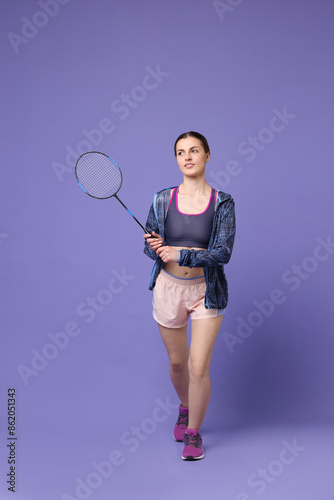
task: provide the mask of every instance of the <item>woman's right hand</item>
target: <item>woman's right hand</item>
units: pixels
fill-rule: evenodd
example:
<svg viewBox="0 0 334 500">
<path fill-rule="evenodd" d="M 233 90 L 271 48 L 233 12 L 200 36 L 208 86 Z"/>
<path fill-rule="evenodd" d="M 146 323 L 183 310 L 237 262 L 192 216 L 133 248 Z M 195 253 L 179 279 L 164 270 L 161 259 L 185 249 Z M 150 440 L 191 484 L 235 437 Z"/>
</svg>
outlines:
<svg viewBox="0 0 334 500">
<path fill-rule="evenodd" d="M 156 234 L 153 230 L 150 236 L 150 234 L 144 234 L 144 237 L 152 250 L 155 251 L 159 250 L 157 249 L 164 245 L 164 242 L 160 235 Z"/>
</svg>

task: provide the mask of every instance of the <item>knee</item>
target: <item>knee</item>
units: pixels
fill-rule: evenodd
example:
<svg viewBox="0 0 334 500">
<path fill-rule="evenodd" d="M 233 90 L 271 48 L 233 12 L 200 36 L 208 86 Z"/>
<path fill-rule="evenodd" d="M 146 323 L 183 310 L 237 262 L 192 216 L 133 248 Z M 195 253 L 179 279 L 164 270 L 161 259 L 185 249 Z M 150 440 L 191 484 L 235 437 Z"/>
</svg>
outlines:
<svg viewBox="0 0 334 500">
<path fill-rule="evenodd" d="M 190 359 L 188 363 L 189 375 L 192 380 L 196 382 L 200 382 L 205 379 L 209 377 L 209 368 L 210 367 L 205 364 Z"/>
<path fill-rule="evenodd" d="M 187 364 L 188 360 L 180 357 L 171 357 L 169 360 L 170 367 L 173 372 L 180 372 L 184 370 L 187 366 Z"/>
</svg>

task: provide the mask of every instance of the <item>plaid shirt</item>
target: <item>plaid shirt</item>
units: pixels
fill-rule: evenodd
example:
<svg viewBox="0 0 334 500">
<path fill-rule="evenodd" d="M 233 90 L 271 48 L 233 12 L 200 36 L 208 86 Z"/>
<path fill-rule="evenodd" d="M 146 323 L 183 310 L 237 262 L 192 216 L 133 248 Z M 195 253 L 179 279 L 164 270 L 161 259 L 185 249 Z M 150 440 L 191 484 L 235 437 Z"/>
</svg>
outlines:
<svg viewBox="0 0 334 500">
<path fill-rule="evenodd" d="M 206 285 L 205 307 L 209 309 L 224 309 L 228 301 L 228 287 L 226 277 L 224 271 L 224 264 L 228 263 L 230 259 L 233 247 L 235 235 L 235 220 L 234 201 L 230 195 L 218 190 L 211 235 L 207 250 L 180 249 L 179 254 L 178 266 L 197 267 L 203 267 Z M 167 188 L 155 194 L 147 219 L 146 227 L 150 232 L 154 231 L 165 240 L 164 229 L 164 224 L 167 214 L 172 188 Z M 156 252 L 152 250 L 145 240 L 144 253 L 156 261 L 152 271 L 149 287 L 150 291 L 154 288 L 157 277 L 160 271 L 165 265 L 161 258 L 157 256 Z"/>
</svg>

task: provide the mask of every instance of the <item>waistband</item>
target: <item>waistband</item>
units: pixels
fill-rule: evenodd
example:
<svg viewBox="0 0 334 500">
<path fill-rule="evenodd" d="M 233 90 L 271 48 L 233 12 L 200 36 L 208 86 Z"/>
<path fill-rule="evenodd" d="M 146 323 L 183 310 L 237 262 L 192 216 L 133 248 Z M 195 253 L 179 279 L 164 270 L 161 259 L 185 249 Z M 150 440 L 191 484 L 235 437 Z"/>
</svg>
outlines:
<svg viewBox="0 0 334 500">
<path fill-rule="evenodd" d="M 174 283 L 181 286 L 193 286 L 198 285 L 202 283 L 205 283 L 205 278 L 204 274 L 196 277 L 188 278 L 180 278 L 173 275 L 169 273 L 164 269 L 163 268 L 160 272 L 164 278 L 165 279 L 170 282 Z"/>
</svg>

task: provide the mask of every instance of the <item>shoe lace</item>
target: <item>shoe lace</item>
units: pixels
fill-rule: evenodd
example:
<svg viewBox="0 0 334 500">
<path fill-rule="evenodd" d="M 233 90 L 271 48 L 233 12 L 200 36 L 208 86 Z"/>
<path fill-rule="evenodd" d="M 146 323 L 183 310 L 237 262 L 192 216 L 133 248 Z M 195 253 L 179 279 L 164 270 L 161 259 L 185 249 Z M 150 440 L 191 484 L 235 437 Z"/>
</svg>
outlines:
<svg viewBox="0 0 334 500">
<path fill-rule="evenodd" d="M 185 434 L 185 437 L 186 445 L 195 446 L 193 447 L 199 448 L 201 447 L 202 441 L 201 437 L 198 433 L 196 436 Z"/>
<path fill-rule="evenodd" d="M 177 421 L 177 425 L 186 425 L 187 427 L 188 423 L 188 415 L 187 415 L 180 413 Z"/>
</svg>

